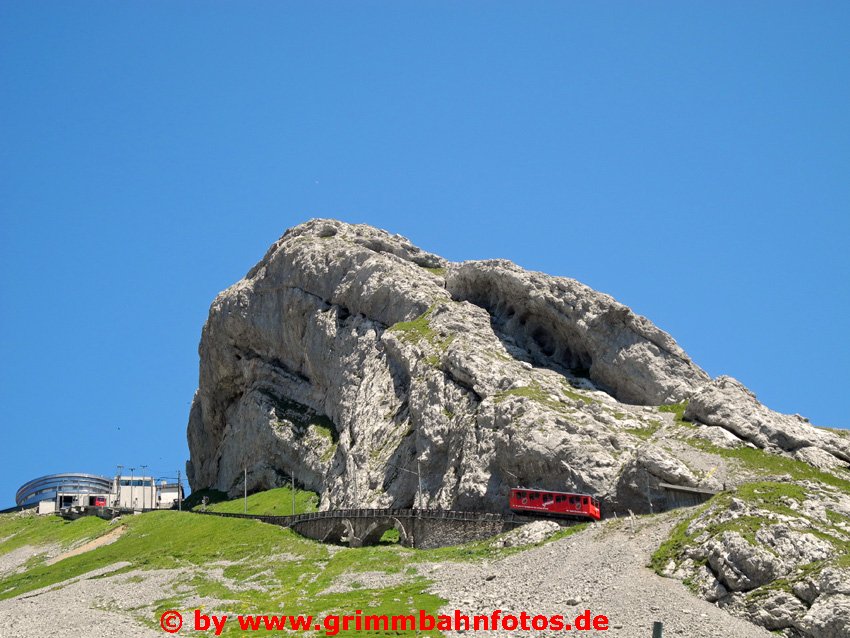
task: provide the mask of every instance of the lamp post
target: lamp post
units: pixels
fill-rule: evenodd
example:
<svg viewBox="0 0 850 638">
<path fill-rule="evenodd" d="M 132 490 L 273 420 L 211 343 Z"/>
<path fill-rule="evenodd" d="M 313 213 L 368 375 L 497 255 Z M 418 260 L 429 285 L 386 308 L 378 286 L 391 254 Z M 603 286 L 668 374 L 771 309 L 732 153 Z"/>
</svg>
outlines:
<svg viewBox="0 0 850 638">
<path fill-rule="evenodd" d="M 135 466 L 130 468 L 131 474 L 131 500 L 130 498 L 131 504 L 131 509 L 135 510 L 134 491 L 134 474 Z"/>
<path fill-rule="evenodd" d="M 144 478 L 145 471 L 148 466 L 146 465 L 141 465 L 143 487 L 143 506 L 142 508 L 143 512 L 146 506 L 146 498 L 147 486 L 144 485 L 145 481 L 144 480 L 145 476 Z"/>
<path fill-rule="evenodd" d="M 351 471 L 351 483 L 353 488 L 354 496 L 354 507 L 356 510 L 359 499 L 357 493 L 357 482 L 356 471 Z M 355 470 L 357 469 L 352 456 L 349 456 L 347 463 Z"/>
<path fill-rule="evenodd" d="M 291 483 L 292 505 L 292 515 L 294 516 L 296 512 L 296 501 L 294 481 L 294 476 L 295 470 L 294 465 L 291 474 Z"/>
<path fill-rule="evenodd" d="M 115 467 L 117 467 L 117 471 L 115 485 L 116 496 L 115 500 L 113 504 L 114 505 L 120 508 L 120 480 L 121 472 L 125 466 L 119 464 Z"/>
</svg>

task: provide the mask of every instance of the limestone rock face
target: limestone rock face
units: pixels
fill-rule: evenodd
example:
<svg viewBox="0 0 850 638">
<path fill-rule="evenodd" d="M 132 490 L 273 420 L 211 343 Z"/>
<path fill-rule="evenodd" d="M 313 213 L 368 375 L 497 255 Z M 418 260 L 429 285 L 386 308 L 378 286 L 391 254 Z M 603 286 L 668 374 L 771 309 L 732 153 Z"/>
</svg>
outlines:
<svg viewBox="0 0 850 638">
<path fill-rule="evenodd" d="M 801 624 L 810 633 L 813 638 L 838 638 L 850 635 L 850 569 L 827 568 L 822 571 L 819 581 L 819 589 L 822 593 L 814 602 L 809 609 Z"/>
<path fill-rule="evenodd" d="M 665 508 L 665 483 L 718 489 L 726 463 L 690 446 L 685 463 L 671 446 L 660 443 L 687 433 L 673 417 L 652 406 L 692 398 L 693 417 L 740 444 L 783 442 L 782 449 L 817 449 L 806 457 L 824 463 L 819 453 L 836 454 L 844 442 L 822 437 L 808 423 L 779 421 L 740 385 L 712 382 L 665 332 L 616 301 L 573 280 L 526 271 L 505 260 L 453 263 L 416 247 L 407 239 L 367 226 L 314 219 L 287 231 L 245 277 L 215 298 L 201 336 L 199 386 L 192 405 L 187 433 L 191 456 L 187 469 L 192 489 L 213 488 L 237 494 L 247 469 L 249 490 L 271 488 L 294 478 L 296 483 L 321 494 L 321 507 L 428 507 L 504 511 L 511 485 L 595 493 L 609 510 L 644 512 Z M 718 400 L 723 392 L 733 393 L 745 421 L 755 412 L 765 422 L 754 429 Z"/>
<path fill-rule="evenodd" d="M 215 298 L 201 336 L 199 386 L 192 404 L 187 433 L 191 457 L 187 469 L 192 489 L 214 488 L 237 495 L 247 470 L 248 490 L 268 489 L 290 481 L 321 494 L 321 509 L 349 507 L 411 507 L 506 511 L 509 488 L 516 486 L 594 494 L 602 503 L 603 515 L 652 512 L 700 503 L 707 493 L 725 491 L 691 519 L 664 571 L 691 584 L 700 595 L 763 626 L 808 636 L 847 636 L 850 602 L 846 573 L 835 571 L 850 544 L 850 437 L 812 426 L 802 417 L 772 412 L 739 382 L 726 376 L 711 380 L 666 333 L 611 298 L 573 280 L 527 271 L 505 260 L 452 263 L 416 247 L 407 239 L 367 226 L 314 219 L 287 231 L 247 275 Z M 517 532 L 522 539 L 548 533 L 554 527 L 536 523 Z"/>
<path fill-rule="evenodd" d="M 739 534 L 734 532 L 725 532 L 718 538 L 713 541 L 708 550 L 708 562 L 714 572 L 727 589 L 734 591 L 747 591 L 768 583 L 777 578 L 783 571 L 782 560 L 765 549 L 753 546 Z"/>
<path fill-rule="evenodd" d="M 463 263 L 452 267 L 447 272 L 446 285 L 453 298 L 472 302 L 488 311 L 496 333 L 513 355 L 528 359 L 536 365 L 586 371 L 593 382 L 623 402 L 655 405 L 680 401 L 688 397 L 694 388 L 708 380 L 708 376 L 694 365 L 672 337 L 612 298 L 573 280 L 527 271 L 504 259 Z"/>
<path fill-rule="evenodd" d="M 501 536 L 490 545 L 494 547 L 516 547 L 537 544 L 545 540 L 562 529 L 556 521 L 542 521 L 542 520 L 526 524 Z"/>
<path fill-rule="evenodd" d="M 517 481 L 553 489 L 572 489 L 602 494 L 614 492 L 622 462 L 617 457 L 640 442 L 616 426 L 617 398 L 632 404 L 655 404 L 682 398 L 707 379 L 668 335 L 615 301 L 572 280 L 527 272 L 505 261 L 451 264 L 381 230 L 316 219 L 288 231 L 248 274 L 214 300 L 200 343 L 200 381 L 189 419 L 190 477 L 193 488 L 213 487 L 234 493 L 246 467 L 250 489 L 272 487 L 294 473 L 297 483 L 322 493 L 322 506 L 361 505 L 451 507 L 469 509 L 504 509 L 508 485 Z M 628 412 L 632 426 L 647 426 L 647 416 Z M 651 467 L 660 468 L 653 450 Z"/>
<path fill-rule="evenodd" d="M 847 548 L 850 543 L 850 505 L 847 486 L 838 480 L 832 485 L 811 481 L 794 482 L 786 480 L 744 484 L 737 489 L 737 496 L 722 494 L 689 520 L 680 541 L 681 553 L 666 566 L 666 572 L 690 584 L 697 593 L 732 613 L 771 630 L 789 630 L 789 635 L 810 637 L 847 635 L 850 606 L 850 570 L 840 566 L 847 559 Z"/>
<path fill-rule="evenodd" d="M 807 628 L 812 638 L 846 638 L 850 633 L 850 596 L 844 595 L 827 595 L 818 598 L 809 610 L 803 620 L 803 627 Z"/>
<path fill-rule="evenodd" d="M 721 427 L 761 448 L 773 448 L 787 452 L 798 452 L 797 457 L 820 467 L 841 465 L 850 462 L 850 441 L 828 431 L 812 428 L 806 419 L 798 415 L 785 415 L 770 410 L 757 401 L 756 396 L 738 381 L 728 376 L 721 376 L 702 387 L 691 396 L 684 417 L 707 425 Z"/>
</svg>

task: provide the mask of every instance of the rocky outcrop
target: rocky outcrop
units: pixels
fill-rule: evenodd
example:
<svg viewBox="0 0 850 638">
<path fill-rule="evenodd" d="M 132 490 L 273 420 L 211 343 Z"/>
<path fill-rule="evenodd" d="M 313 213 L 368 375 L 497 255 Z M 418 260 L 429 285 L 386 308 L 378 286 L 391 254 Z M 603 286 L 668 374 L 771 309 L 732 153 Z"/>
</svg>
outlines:
<svg viewBox="0 0 850 638">
<path fill-rule="evenodd" d="M 752 545 L 739 534 L 732 532 L 726 532 L 706 546 L 708 563 L 720 582 L 730 591 L 748 591 L 773 581 L 782 573 L 782 562 L 777 556 L 763 548 Z"/>
<path fill-rule="evenodd" d="M 843 569 L 827 568 L 822 571 L 820 575 L 817 588 L 819 594 L 812 602 L 808 611 L 799 624 L 803 628 L 814 638 L 841 638 L 850 635 L 850 569 Z"/>
<path fill-rule="evenodd" d="M 698 594 L 733 613 L 771 630 L 787 630 L 792 636 L 845 636 L 850 630 L 850 572 L 844 566 L 850 558 L 850 486 L 836 480 L 835 485 L 789 481 L 756 483 L 741 486 L 735 495 L 724 494 L 685 522 L 677 535 L 675 556 L 664 568 L 665 574 L 684 580 Z"/>
<path fill-rule="evenodd" d="M 828 479 L 833 487 L 847 478 L 850 438 L 810 425 L 803 417 L 783 415 L 767 409 L 740 382 L 725 376 L 712 381 L 665 332 L 610 297 L 570 279 L 526 271 L 505 260 L 453 263 L 415 247 L 408 239 L 366 226 L 316 219 L 287 231 L 245 277 L 215 298 L 201 336 L 199 386 L 192 405 L 187 433 L 191 456 L 187 469 L 192 487 L 239 493 L 246 470 L 249 490 L 272 488 L 290 480 L 321 495 L 321 507 L 417 507 L 505 511 L 509 488 L 518 484 L 552 490 L 589 492 L 601 498 L 604 514 L 655 512 L 684 502 L 671 497 L 671 484 L 695 499 L 754 480 L 771 478 L 803 486 L 808 496 L 782 508 L 754 506 L 743 497 L 712 508 L 687 533 L 702 540 L 675 559 L 669 573 L 690 581 L 703 596 L 764 625 L 788 626 L 811 635 L 830 635 L 832 618 L 846 618 L 847 593 L 824 593 L 815 574 L 793 571 L 801 565 L 834 561 L 840 553 L 823 534 L 850 534 L 842 513 L 834 520 L 826 512 L 850 510 L 837 495 L 811 489 L 805 481 Z M 771 594 L 776 579 L 790 579 L 794 588 Z M 767 603 L 753 603 L 754 591 Z"/>
<path fill-rule="evenodd" d="M 560 525 L 554 521 L 541 521 L 532 522 L 499 536 L 496 540 L 491 543 L 493 548 L 518 547 L 537 544 L 542 542 L 561 530 Z"/>
<path fill-rule="evenodd" d="M 535 364 L 560 370 L 572 370 L 586 375 L 595 383 L 620 401 L 648 405 L 656 405 L 680 401 L 688 397 L 694 388 L 708 380 L 708 376 L 692 362 L 671 336 L 607 295 L 595 291 L 577 281 L 527 271 L 504 259 L 461 263 L 448 269 L 446 286 L 454 299 L 470 301 L 488 311 L 495 332 L 512 354 Z"/>
<path fill-rule="evenodd" d="M 691 396 L 684 416 L 693 421 L 723 428 L 761 448 L 769 449 L 773 448 L 781 452 L 796 452 L 798 458 L 820 467 L 828 466 L 834 467 L 850 463 L 850 441 L 828 431 L 811 427 L 807 419 L 799 415 L 784 415 L 768 409 L 758 401 L 755 395 L 736 379 L 726 376 L 721 376 L 702 387 Z"/>
<path fill-rule="evenodd" d="M 297 482 L 321 493 L 324 507 L 349 504 L 503 509 L 507 487 L 516 482 L 609 495 L 620 505 L 641 510 L 626 493 L 641 473 L 652 473 L 656 498 L 658 478 L 672 475 L 658 470 L 658 450 L 636 453 L 641 441 L 619 425 L 649 428 L 654 417 L 632 406 L 681 399 L 707 379 L 668 335 L 621 304 L 574 281 L 525 271 L 505 261 L 452 264 L 382 230 L 318 219 L 287 231 L 245 278 L 215 298 L 200 342 L 200 381 L 188 427 L 191 485 L 232 491 L 247 467 L 250 488 L 272 487 L 294 473 Z M 625 460 L 639 458 L 623 477 Z M 615 498 L 621 484 L 625 497 Z M 622 425 L 613 415 L 627 416 Z"/>
<path fill-rule="evenodd" d="M 593 492 L 617 510 L 645 511 L 663 506 L 665 482 L 693 486 L 710 483 L 656 443 L 676 423 L 650 406 L 692 397 L 687 416 L 761 447 L 774 445 L 823 464 L 821 453 L 840 457 L 847 445 L 800 420 L 771 413 L 731 379 L 711 382 L 670 336 L 614 300 L 575 281 L 526 271 L 506 261 L 450 263 L 411 244 L 407 239 L 370 227 L 315 219 L 286 232 L 246 276 L 214 299 L 201 339 L 199 386 L 188 421 L 191 486 L 234 491 L 247 468 L 249 489 L 271 487 L 294 475 L 296 482 L 322 494 L 322 507 L 357 504 L 502 509 L 508 487 L 518 482 L 545 488 Z M 727 394 L 737 402 L 728 410 Z"/>
</svg>

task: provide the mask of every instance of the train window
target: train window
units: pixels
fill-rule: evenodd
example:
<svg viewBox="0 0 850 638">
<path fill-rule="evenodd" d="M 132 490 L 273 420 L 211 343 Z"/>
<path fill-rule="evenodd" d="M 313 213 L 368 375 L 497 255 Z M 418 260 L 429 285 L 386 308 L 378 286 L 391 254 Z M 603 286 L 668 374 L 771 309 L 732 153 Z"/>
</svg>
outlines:
<svg viewBox="0 0 850 638">
<path fill-rule="evenodd" d="M 583 505 L 587 505 L 588 503 L 588 498 L 586 497 L 582 497 L 582 503 Z"/>
<path fill-rule="evenodd" d="M 564 497 L 559 495 L 559 496 L 556 497 L 556 502 L 560 503 L 561 502 L 564 500 Z"/>
<path fill-rule="evenodd" d="M 516 497 L 519 498 L 523 498 L 525 497 L 525 493 L 523 492 L 516 492 Z"/>
</svg>

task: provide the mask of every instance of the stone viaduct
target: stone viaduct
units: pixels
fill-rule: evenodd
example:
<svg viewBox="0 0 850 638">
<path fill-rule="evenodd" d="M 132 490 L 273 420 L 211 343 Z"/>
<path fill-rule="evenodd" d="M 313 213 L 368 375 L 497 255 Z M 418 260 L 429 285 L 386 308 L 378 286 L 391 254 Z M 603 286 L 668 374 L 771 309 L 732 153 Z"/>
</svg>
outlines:
<svg viewBox="0 0 850 638">
<path fill-rule="evenodd" d="M 201 514 L 251 519 L 290 528 L 303 536 L 319 541 L 337 543 L 344 542 L 353 547 L 377 544 L 385 532 L 391 529 L 398 530 L 400 543 L 405 546 L 424 549 L 454 545 L 487 538 L 527 523 L 530 520 L 493 513 L 414 509 L 345 509 L 286 516 L 273 516 L 208 512 L 196 512 Z"/>
</svg>

